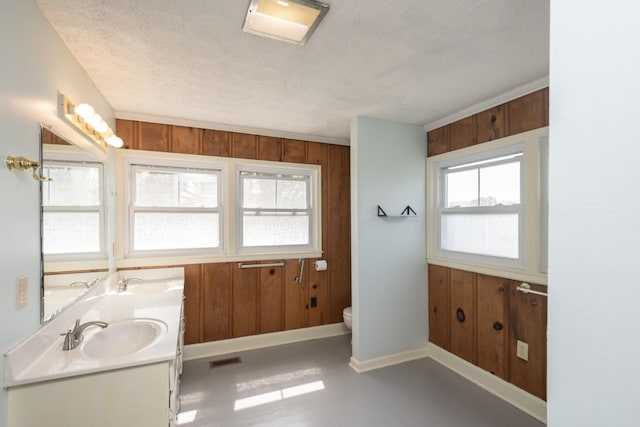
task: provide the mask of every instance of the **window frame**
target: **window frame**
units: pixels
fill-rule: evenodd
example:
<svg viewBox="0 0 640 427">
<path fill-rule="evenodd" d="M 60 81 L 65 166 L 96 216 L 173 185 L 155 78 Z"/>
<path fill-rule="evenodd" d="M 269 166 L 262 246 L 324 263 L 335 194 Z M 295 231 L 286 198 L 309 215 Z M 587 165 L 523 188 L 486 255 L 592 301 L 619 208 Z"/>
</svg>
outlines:
<svg viewBox="0 0 640 427">
<path fill-rule="evenodd" d="M 545 187 L 543 163 L 546 153 L 543 143 L 548 140 L 548 126 L 534 130 L 430 157 L 426 159 L 427 167 L 427 263 L 501 277 L 546 284 L 547 278 L 543 259 L 546 252 L 545 213 L 547 192 Z M 443 204 L 443 196 L 441 169 L 457 164 L 463 164 L 520 152 L 524 153 L 521 170 L 521 198 L 520 203 L 522 210 L 520 221 L 520 260 L 516 261 L 506 258 L 463 253 L 441 250 L 441 234 L 439 209 Z"/>
<path fill-rule="evenodd" d="M 315 243 L 318 237 L 314 232 L 317 214 L 314 208 L 315 204 L 314 199 L 315 194 L 314 187 L 316 183 L 317 177 L 312 168 L 298 169 L 292 168 L 255 166 L 246 164 L 236 165 L 236 193 L 237 197 L 236 208 L 236 246 L 238 254 L 245 253 L 287 253 L 306 252 L 314 249 Z M 242 207 L 244 191 L 242 172 L 263 173 L 273 175 L 282 175 L 286 176 L 297 175 L 301 175 L 307 177 L 305 181 L 307 184 L 307 209 L 247 208 Z M 283 245 L 261 246 L 244 246 L 244 233 L 243 220 L 245 211 L 286 212 L 308 212 L 309 223 L 308 229 L 309 243 L 302 245 Z"/>
<path fill-rule="evenodd" d="M 322 256 L 322 201 L 321 165 L 199 155 L 135 150 L 115 150 L 116 184 L 115 204 L 116 208 L 116 236 L 114 248 L 116 268 L 128 268 L 132 267 L 225 262 L 236 262 L 307 258 L 318 258 Z M 129 206 L 131 200 L 131 179 L 130 164 L 144 164 L 174 168 L 219 169 L 221 173 L 219 200 L 221 219 L 221 249 L 215 251 L 207 250 L 181 251 L 173 250 L 140 252 L 131 253 L 129 242 L 130 229 Z M 280 170 L 285 174 L 305 172 L 311 174 L 314 183 L 311 187 L 312 204 L 314 211 L 311 234 L 312 244 L 305 248 L 290 248 L 274 247 L 274 251 L 242 251 L 238 250 L 237 211 L 237 168 L 248 168 L 253 169 Z"/>
<path fill-rule="evenodd" d="M 482 155 L 478 154 L 456 157 L 452 160 L 440 162 L 437 166 L 439 173 L 438 203 L 436 216 L 437 220 L 437 246 L 439 255 L 446 258 L 455 258 L 463 260 L 506 266 L 519 267 L 524 267 L 524 215 L 526 195 L 526 189 L 524 183 L 524 164 L 525 157 L 523 144 L 515 144 L 507 149 L 489 150 Z M 518 213 L 518 258 L 513 258 L 443 249 L 442 222 L 443 214 L 465 214 L 469 215 L 506 214 Z M 503 164 L 513 163 L 514 161 L 518 162 L 520 167 L 520 203 L 516 205 L 503 205 L 468 207 L 446 207 L 446 197 L 448 193 L 446 176 L 453 167 L 455 171 L 478 170 L 485 166 L 495 166 Z M 509 159 L 496 160 L 507 156 L 517 156 Z M 482 188 L 478 185 L 478 194 Z M 484 163 L 473 165 L 480 162 Z"/>
<path fill-rule="evenodd" d="M 50 165 L 67 165 L 71 166 L 84 165 L 95 165 L 98 169 L 99 194 L 98 198 L 99 204 L 95 206 L 45 206 L 43 199 L 41 203 L 43 227 L 45 212 L 97 212 L 99 220 L 99 250 L 92 252 L 73 252 L 54 254 L 45 254 L 43 245 L 42 252 L 43 262 L 48 265 L 63 263 L 70 263 L 94 260 L 107 260 L 107 234 L 106 229 L 107 213 L 106 180 L 104 163 L 72 148 L 62 146 L 47 144 L 47 149 L 43 151 L 43 169 Z M 41 182 L 41 191 L 44 195 L 44 187 L 47 183 Z M 42 231 L 44 240 L 44 228 Z"/>
</svg>

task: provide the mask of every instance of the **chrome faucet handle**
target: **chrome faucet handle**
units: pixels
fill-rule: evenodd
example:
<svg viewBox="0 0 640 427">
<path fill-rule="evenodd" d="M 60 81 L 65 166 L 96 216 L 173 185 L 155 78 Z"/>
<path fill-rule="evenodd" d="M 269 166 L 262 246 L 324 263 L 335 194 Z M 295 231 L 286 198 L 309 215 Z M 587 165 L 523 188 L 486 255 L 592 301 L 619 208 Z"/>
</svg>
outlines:
<svg viewBox="0 0 640 427">
<path fill-rule="evenodd" d="M 123 292 L 127 290 L 127 288 L 128 284 L 132 281 L 140 282 L 144 280 L 141 278 L 133 277 L 129 277 L 131 278 L 125 278 L 120 280 L 119 283 L 119 287 L 118 292 Z"/>
</svg>

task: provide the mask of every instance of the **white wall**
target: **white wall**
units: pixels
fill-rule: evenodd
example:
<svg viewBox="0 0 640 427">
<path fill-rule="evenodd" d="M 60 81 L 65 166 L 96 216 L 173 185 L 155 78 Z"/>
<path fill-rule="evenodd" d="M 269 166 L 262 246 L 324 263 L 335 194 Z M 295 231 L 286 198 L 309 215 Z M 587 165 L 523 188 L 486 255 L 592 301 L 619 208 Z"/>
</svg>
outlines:
<svg viewBox="0 0 640 427">
<path fill-rule="evenodd" d="M 10 172 L 3 164 L 7 155 L 27 156 L 33 159 L 39 159 L 39 122 L 51 125 L 54 132 L 82 145 L 85 140 L 57 117 L 57 92 L 66 93 L 74 102 L 91 102 L 114 128 L 113 111 L 46 21 L 32 0 L 12 0 L 3 2 L 0 18 L 0 56 L 2 60 L 0 71 L 0 181 L 1 212 L 0 233 L 2 240 L 0 247 L 0 348 L 3 352 L 39 327 L 40 311 L 40 247 L 39 184 L 33 180 L 28 172 Z M 20 311 L 16 310 L 15 284 L 17 276 L 29 275 L 29 305 Z M 7 425 L 7 393 L 3 388 L 0 392 L 0 426 Z"/>
<path fill-rule="evenodd" d="M 425 211 L 425 179 L 426 139 L 424 127 L 390 122 L 364 117 L 357 117 L 352 121 L 351 140 L 352 244 L 353 357 L 359 362 L 424 347 L 428 340 L 426 309 Z M 377 218 L 377 205 L 381 205 L 388 215 L 399 214 L 409 204 L 420 216 L 416 218 Z"/>
<path fill-rule="evenodd" d="M 550 135 L 550 184 L 548 370 L 548 422 L 551 427 L 640 426 L 640 275 L 638 271 L 640 256 L 640 57 L 640 27 L 638 23 L 640 4 L 628 1 L 594 2 L 551 0 Z"/>
</svg>

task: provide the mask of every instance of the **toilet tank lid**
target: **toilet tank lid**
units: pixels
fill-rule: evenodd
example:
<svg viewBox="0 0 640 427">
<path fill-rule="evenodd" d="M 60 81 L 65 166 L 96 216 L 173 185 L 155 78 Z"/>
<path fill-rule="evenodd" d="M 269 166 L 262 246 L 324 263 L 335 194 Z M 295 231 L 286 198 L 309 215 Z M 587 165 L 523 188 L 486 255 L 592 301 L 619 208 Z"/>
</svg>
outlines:
<svg viewBox="0 0 640 427">
<path fill-rule="evenodd" d="M 352 313 L 352 307 L 348 307 L 343 310 L 343 313 L 350 316 Z"/>
</svg>

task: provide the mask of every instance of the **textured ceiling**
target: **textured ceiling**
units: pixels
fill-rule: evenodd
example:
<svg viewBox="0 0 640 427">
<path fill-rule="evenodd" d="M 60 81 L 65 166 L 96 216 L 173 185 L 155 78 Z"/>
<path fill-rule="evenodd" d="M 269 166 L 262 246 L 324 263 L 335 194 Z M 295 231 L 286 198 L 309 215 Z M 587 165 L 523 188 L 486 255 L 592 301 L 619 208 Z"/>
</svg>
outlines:
<svg viewBox="0 0 640 427">
<path fill-rule="evenodd" d="M 200 121 L 342 139 L 348 139 L 351 118 L 362 115 L 408 123 L 426 124 L 545 76 L 548 72 L 549 30 L 549 0 L 333 0 L 327 15 L 304 48 L 245 33 L 241 29 L 249 0 L 36 0 L 43 13 L 116 111 L 117 117 L 133 113 L 160 117 Z"/>
</svg>

